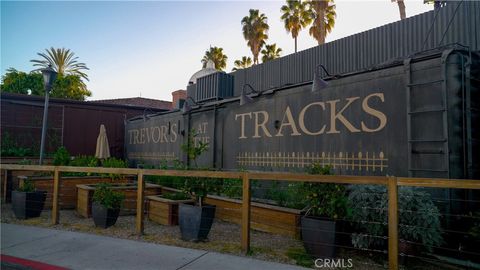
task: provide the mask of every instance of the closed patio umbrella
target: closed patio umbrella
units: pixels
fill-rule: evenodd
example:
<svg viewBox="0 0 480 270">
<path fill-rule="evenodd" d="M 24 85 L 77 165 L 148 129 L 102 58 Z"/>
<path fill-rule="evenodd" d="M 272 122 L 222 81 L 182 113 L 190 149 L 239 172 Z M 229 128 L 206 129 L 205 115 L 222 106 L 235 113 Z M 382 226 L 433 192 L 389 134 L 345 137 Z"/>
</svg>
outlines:
<svg viewBox="0 0 480 270">
<path fill-rule="evenodd" d="M 105 159 L 110 157 L 109 145 L 105 126 L 102 124 L 100 127 L 100 131 L 99 135 L 97 139 L 96 150 L 95 157 L 99 158 L 100 159 Z"/>
</svg>

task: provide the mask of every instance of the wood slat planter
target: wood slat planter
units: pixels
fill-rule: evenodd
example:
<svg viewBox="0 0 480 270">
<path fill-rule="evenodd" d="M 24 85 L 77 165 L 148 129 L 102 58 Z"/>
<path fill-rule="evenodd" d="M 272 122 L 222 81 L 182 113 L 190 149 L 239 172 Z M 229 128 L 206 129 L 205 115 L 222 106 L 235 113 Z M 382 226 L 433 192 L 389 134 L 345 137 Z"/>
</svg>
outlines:
<svg viewBox="0 0 480 270">
<path fill-rule="evenodd" d="M 75 209 L 77 202 L 77 185 L 82 184 L 114 183 L 128 183 L 133 181 L 133 178 L 125 178 L 113 180 L 109 177 L 89 176 L 77 176 L 73 177 L 62 177 L 60 184 L 59 201 L 59 205 L 60 209 Z M 39 190 L 47 191 L 47 197 L 45 203 L 44 209 L 51 209 L 52 205 L 53 189 L 53 176 L 41 177 L 35 177 L 19 176 L 17 185 L 21 185 L 23 180 L 24 181 L 27 179 L 33 182 L 34 186 Z"/>
<path fill-rule="evenodd" d="M 147 209 L 149 219 L 163 225 L 170 225 L 168 226 L 178 225 L 178 205 L 181 203 L 192 203 L 193 201 L 192 199 L 184 200 L 172 200 L 161 197 L 157 195 L 158 196 L 147 196 Z"/>
<path fill-rule="evenodd" d="M 300 221 L 303 211 L 294 209 L 254 202 L 251 202 L 251 228 L 261 231 L 283 235 L 298 238 L 300 237 Z M 241 209 L 242 205 L 242 201 L 218 196 L 208 195 L 204 202 L 208 204 L 216 205 L 216 218 L 226 221 L 238 224 L 241 224 L 242 216 Z"/>
<path fill-rule="evenodd" d="M 121 192 L 125 195 L 125 199 L 123 203 L 120 215 L 131 215 L 136 214 L 137 192 L 137 184 L 114 184 L 112 189 L 116 191 Z M 77 185 L 77 213 L 81 216 L 87 218 L 91 217 L 91 208 L 92 200 L 96 185 Z M 145 196 L 161 194 L 162 189 L 160 185 L 146 183 L 144 192 Z"/>
</svg>

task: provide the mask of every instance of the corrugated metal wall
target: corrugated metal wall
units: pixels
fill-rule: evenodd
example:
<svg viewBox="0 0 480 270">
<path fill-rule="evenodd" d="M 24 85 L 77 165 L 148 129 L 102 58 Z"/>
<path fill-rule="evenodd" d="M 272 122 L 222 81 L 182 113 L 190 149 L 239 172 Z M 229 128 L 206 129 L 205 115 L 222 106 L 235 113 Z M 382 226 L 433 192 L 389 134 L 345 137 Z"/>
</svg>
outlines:
<svg viewBox="0 0 480 270">
<path fill-rule="evenodd" d="M 312 80 L 314 67 L 319 64 L 323 64 L 331 74 L 338 74 L 361 70 L 393 59 L 407 56 L 417 52 L 448 44 L 457 43 L 469 47 L 473 51 L 480 50 L 480 2 L 474 1 L 452 1 L 445 7 L 402 20 L 318 46 L 265 63 L 231 73 L 235 77 L 234 90 L 235 97 L 240 95 L 243 85 L 248 82 L 257 90 L 261 91 L 285 85 L 306 82 Z"/>
</svg>

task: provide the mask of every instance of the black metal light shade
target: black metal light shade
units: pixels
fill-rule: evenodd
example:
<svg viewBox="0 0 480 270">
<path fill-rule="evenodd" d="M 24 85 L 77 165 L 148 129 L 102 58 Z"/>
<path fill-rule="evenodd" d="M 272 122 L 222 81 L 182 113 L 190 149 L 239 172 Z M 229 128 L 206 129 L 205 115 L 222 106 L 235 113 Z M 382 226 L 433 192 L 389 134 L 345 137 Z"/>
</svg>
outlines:
<svg viewBox="0 0 480 270">
<path fill-rule="evenodd" d="M 57 76 L 58 73 L 53 69 L 51 65 L 49 65 L 49 66 L 41 70 L 43 76 L 44 82 L 44 86 L 46 91 L 50 91 L 52 87 L 55 80 L 56 80 Z"/>
<path fill-rule="evenodd" d="M 250 84 L 244 84 L 240 97 L 240 106 L 242 106 L 246 104 L 252 103 L 254 101 L 252 97 L 248 95 L 247 94 L 245 90 L 246 90 L 246 87 L 250 88 L 251 92 L 249 93 L 258 93 L 256 94 L 260 93 L 254 89 Z"/>
<path fill-rule="evenodd" d="M 320 64 L 321 65 L 316 66 L 314 73 L 314 76 L 312 86 L 312 92 L 320 91 L 320 90 L 325 88 L 328 86 L 328 82 L 322 79 L 321 73 L 321 69 L 323 69 L 327 75 L 327 76 L 331 76 L 330 75 L 324 66 Z"/>
<path fill-rule="evenodd" d="M 190 97 L 187 97 L 184 103 L 183 102 L 182 113 L 186 114 L 185 113 L 189 112 L 192 108 L 193 107 L 189 104 L 189 100 L 195 105 L 200 105 L 197 102 Z"/>
</svg>

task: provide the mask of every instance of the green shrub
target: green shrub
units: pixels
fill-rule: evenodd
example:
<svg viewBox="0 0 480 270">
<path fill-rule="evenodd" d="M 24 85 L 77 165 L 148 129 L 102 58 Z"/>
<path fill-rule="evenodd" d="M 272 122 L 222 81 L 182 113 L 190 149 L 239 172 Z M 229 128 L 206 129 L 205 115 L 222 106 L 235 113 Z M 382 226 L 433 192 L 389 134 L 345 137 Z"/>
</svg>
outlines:
<svg viewBox="0 0 480 270">
<path fill-rule="evenodd" d="M 182 189 L 184 186 L 185 179 L 183 177 L 175 176 L 145 176 L 145 180 L 152 183 L 167 187 L 169 187 L 177 189 Z M 145 170 L 146 169 L 159 169 L 166 170 L 170 169 L 177 170 L 185 170 L 186 168 L 181 161 L 177 160 L 173 160 L 173 167 L 169 168 L 167 163 L 166 161 L 162 162 L 160 166 L 156 168 L 155 166 L 149 165 L 144 165 Z"/>
<path fill-rule="evenodd" d="M 305 202 L 308 208 L 307 213 L 311 215 L 336 219 L 345 217 L 348 213 L 348 203 L 346 195 L 346 190 L 343 185 L 326 183 L 322 183 L 304 182 L 301 189 L 301 193 L 303 194 Z M 312 164 L 306 171 L 311 174 L 329 175 L 331 170 L 330 166 L 322 166 L 319 164 Z"/>
<path fill-rule="evenodd" d="M 28 148 L 19 146 L 17 142 L 12 137 L 8 132 L 4 132 L 2 135 L 1 141 L 1 145 L 0 150 L 2 158 L 3 157 L 11 156 L 12 157 L 19 157 L 32 156 L 33 152 L 31 148 Z"/>
<path fill-rule="evenodd" d="M 123 160 L 112 157 L 104 160 L 103 159 L 102 165 L 103 167 L 112 168 L 125 168 L 127 167 L 127 163 Z M 109 173 L 111 174 L 102 174 L 102 176 L 107 176 L 114 180 L 117 180 L 122 178 L 123 176 L 119 174 L 115 174 Z"/>
<path fill-rule="evenodd" d="M 440 221 L 440 212 L 433 202 L 429 193 L 425 192 L 418 188 L 406 187 L 401 187 L 398 192 L 399 222 L 399 238 L 405 240 L 423 244 L 428 251 L 431 251 L 432 246 L 438 246 L 443 242 Z M 356 185 L 353 186 L 348 198 L 352 207 L 351 218 L 358 232 L 352 235 L 352 244 L 357 248 L 364 248 L 381 247 L 386 241 L 382 238 L 388 234 L 387 224 L 388 210 L 388 196 L 385 187 L 381 186 L 367 185 Z"/>
<path fill-rule="evenodd" d="M 200 177 L 186 177 L 185 180 L 183 190 L 187 193 L 194 197 L 198 203 L 200 207 L 203 205 L 203 200 L 207 195 L 209 191 L 211 192 L 214 188 L 211 183 L 212 183 L 209 179 Z M 197 162 L 197 158 L 202 154 L 208 150 L 208 144 L 201 141 L 195 142 L 195 138 L 198 134 L 193 128 L 189 133 L 188 138 L 186 143 L 181 145 L 182 151 L 187 154 L 190 159 L 194 164 L 194 169 L 199 170 Z"/>
<path fill-rule="evenodd" d="M 23 181 L 23 183 L 17 190 L 21 192 L 34 192 L 36 189 L 32 181 L 27 179 Z"/>
<path fill-rule="evenodd" d="M 274 181 L 271 187 L 267 191 L 266 198 L 274 201 L 278 205 L 284 207 L 296 209 L 303 209 L 307 206 L 305 198 L 306 196 L 303 186 L 303 183 L 288 183 L 288 184 L 277 182 L 279 181 Z"/>
<path fill-rule="evenodd" d="M 58 166 L 68 166 L 70 162 L 70 154 L 65 147 L 61 146 L 63 147 L 59 147 L 54 154 L 53 159 L 53 165 Z"/>
<path fill-rule="evenodd" d="M 242 197 L 243 187 L 242 180 L 240 179 L 223 179 L 222 187 L 220 191 L 219 190 L 219 195 L 223 195 L 228 197 L 231 198 L 237 199 Z"/>
<path fill-rule="evenodd" d="M 180 192 L 176 192 L 172 193 L 165 193 L 160 196 L 166 199 L 175 200 L 185 200 L 190 199 L 190 196 L 188 194 Z"/>
<path fill-rule="evenodd" d="M 109 209 L 115 209 L 120 208 L 122 203 L 126 196 L 122 193 L 113 191 L 110 184 L 106 183 L 102 183 L 97 185 L 96 184 L 96 189 L 95 189 L 93 197 L 93 201 L 98 203 Z"/>
</svg>

